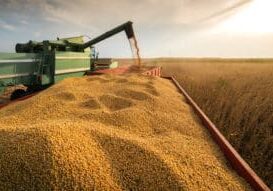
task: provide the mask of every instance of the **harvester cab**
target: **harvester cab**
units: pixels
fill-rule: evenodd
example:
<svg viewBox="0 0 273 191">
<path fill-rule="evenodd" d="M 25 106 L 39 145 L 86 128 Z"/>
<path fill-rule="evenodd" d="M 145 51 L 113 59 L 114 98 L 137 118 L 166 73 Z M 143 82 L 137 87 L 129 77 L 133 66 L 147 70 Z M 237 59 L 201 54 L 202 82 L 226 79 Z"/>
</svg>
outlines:
<svg viewBox="0 0 273 191">
<path fill-rule="evenodd" d="M 8 85 L 9 86 L 23 85 L 28 88 L 25 92 L 21 90 L 16 91 L 10 96 L 13 99 L 23 96 L 28 93 L 46 88 L 63 79 L 68 77 L 81 76 L 88 71 L 96 71 L 96 62 L 98 54 L 95 49 L 94 45 L 120 32 L 125 31 L 127 38 L 130 39 L 135 37 L 132 25 L 133 23 L 129 21 L 108 31 L 97 37 L 87 42 L 84 42 L 83 36 L 68 38 L 57 38 L 57 40 L 45 40 L 41 42 L 31 41 L 23 44 L 19 43 L 15 46 L 16 53 L 0 53 L 0 95 Z"/>
</svg>

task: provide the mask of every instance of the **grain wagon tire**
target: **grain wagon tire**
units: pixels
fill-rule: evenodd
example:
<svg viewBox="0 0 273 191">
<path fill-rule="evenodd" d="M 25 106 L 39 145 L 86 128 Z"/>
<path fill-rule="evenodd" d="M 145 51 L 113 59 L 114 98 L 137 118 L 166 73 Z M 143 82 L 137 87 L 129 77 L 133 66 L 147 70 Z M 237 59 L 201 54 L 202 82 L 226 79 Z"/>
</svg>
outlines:
<svg viewBox="0 0 273 191">
<path fill-rule="evenodd" d="M 13 91 L 10 97 L 10 100 L 14 100 L 25 96 L 26 95 L 26 91 L 22 89 L 18 89 L 14 91 Z"/>
</svg>

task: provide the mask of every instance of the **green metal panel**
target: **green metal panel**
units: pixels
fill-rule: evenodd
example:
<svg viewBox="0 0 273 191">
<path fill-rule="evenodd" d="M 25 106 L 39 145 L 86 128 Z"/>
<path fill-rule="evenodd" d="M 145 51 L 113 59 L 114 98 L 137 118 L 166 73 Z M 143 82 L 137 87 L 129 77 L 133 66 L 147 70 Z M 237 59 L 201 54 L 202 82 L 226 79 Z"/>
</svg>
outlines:
<svg viewBox="0 0 273 191">
<path fill-rule="evenodd" d="M 84 42 L 84 38 L 83 40 L 84 36 L 76 36 L 78 37 L 63 38 L 59 39 L 60 41 L 65 40 L 69 42 L 69 43 L 82 44 L 83 46 Z M 90 47 L 88 47 L 84 49 L 84 52 L 90 52 L 91 51 Z"/>
<path fill-rule="evenodd" d="M 91 62 L 90 53 L 86 53 L 68 52 L 56 52 L 55 63 L 55 79 L 57 78 L 58 80 L 67 76 L 68 77 L 70 77 L 72 73 L 78 73 L 83 74 L 85 70 L 86 71 L 90 70 L 90 64 Z M 60 75 L 63 77 L 58 77 Z"/>
<path fill-rule="evenodd" d="M 75 73 L 64 74 L 56 75 L 55 78 L 55 83 L 57 83 L 62 80 L 66 78 L 75 77 L 81 77 L 86 73 L 84 72 L 79 72 Z"/>
<path fill-rule="evenodd" d="M 41 85 L 45 85 L 54 84 L 55 82 L 54 73 L 55 75 L 55 52 L 50 51 L 46 51 L 42 53 L 41 64 L 42 62 L 39 73 L 42 77 Z"/>
<path fill-rule="evenodd" d="M 85 72 L 90 70 L 91 66 L 91 62 L 93 62 L 93 57 L 92 52 L 59 52 L 45 51 L 42 53 L 37 54 L 29 53 L 0 53 L 0 92 L 3 91 L 3 88 L 8 85 L 24 84 L 24 85 L 36 87 L 42 85 L 47 85 L 52 84 L 61 80 L 65 78 L 70 77 L 82 76 Z M 41 82 L 37 77 L 41 76 Z"/>
<path fill-rule="evenodd" d="M 59 39 L 62 40 L 67 40 L 68 42 L 82 44 L 84 43 L 83 38 L 83 36 L 79 36 L 77 37 L 63 38 Z"/>
<path fill-rule="evenodd" d="M 39 66 L 40 56 L 39 54 L 27 53 L 0 53 L 0 87 L 3 92 L 4 87 L 8 85 L 17 84 L 32 84 L 34 80 L 32 75 L 30 74 L 36 74 Z"/>
<path fill-rule="evenodd" d="M 110 69 L 113 69 L 118 67 L 118 63 L 119 62 L 116 61 L 112 62 L 109 66 Z"/>
<path fill-rule="evenodd" d="M 17 58 L 17 60 L 28 59 L 36 58 L 37 56 L 37 54 L 35 53 L 0 53 L 0 59 L 3 60 L 8 60 L 12 59 L 16 60 Z"/>
</svg>

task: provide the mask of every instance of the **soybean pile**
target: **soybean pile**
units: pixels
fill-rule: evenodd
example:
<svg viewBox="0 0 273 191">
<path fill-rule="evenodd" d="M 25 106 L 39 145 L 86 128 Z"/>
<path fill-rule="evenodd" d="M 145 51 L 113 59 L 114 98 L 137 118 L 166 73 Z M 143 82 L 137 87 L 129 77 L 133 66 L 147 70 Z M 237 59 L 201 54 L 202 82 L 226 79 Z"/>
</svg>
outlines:
<svg viewBox="0 0 273 191">
<path fill-rule="evenodd" d="M 151 77 L 135 74 L 126 75 L 107 75 L 66 79 L 59 83 L 29 99 L 12 104 L 0 110 L 0 190 L 250 190 L 249 186 L 229 165 L 221 152 L 183 97 L 172 83 L 168 80 L 157 77 Z"/>
</svg>

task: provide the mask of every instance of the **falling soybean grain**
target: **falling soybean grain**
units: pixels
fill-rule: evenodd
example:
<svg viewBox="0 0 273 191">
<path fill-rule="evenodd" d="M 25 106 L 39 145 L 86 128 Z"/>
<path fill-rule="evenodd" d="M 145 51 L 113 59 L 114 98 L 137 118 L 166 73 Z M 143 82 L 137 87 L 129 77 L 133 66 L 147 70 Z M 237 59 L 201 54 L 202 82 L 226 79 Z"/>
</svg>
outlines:
<svg viewBox="0 0 273 191">
<path fill-rule="evenodd" d="M 137 41 L 135 36 L 134 35 L 130 38 L 129 39 L 130 46 L 131 48 L 132 54 L 135 64 L 139 67 L 141 67 L 141 61 L 140 52 Z"/>
</svg>

